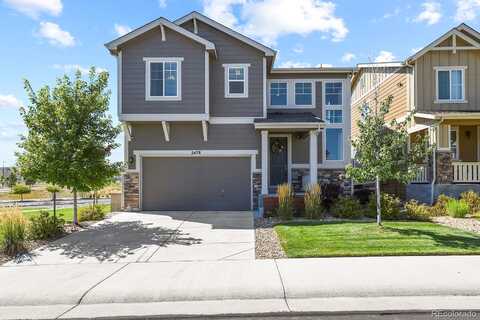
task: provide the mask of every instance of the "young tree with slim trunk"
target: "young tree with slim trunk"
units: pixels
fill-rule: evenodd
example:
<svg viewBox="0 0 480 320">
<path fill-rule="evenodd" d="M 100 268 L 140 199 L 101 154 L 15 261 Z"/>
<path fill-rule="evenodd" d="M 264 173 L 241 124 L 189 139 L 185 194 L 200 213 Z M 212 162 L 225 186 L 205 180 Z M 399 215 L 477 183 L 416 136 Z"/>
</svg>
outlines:
<svg viewBox="0 0 480 320">
<path fill-rule="evenodd" d="M 111 117 L 107 113 L 109 104 L 110 92 L 107 88 L 108 84 L 108 72 L 97 73 L 93 67 L 89 72 L 88 79 L 84 80 L 78 70 L 73 80 L 66 75 L 56 80 L 56 85 L 51 89 L 48 85 L 35 92 L 32 88 L 29 81 L 25 79 L 25 88 L 31 104 L 25 108 L 21 108 L 20 112 L 28 131 L 19 144 L 21 151 L 17 153 L 18 163 L 23 176 L 72 190 L 74 198 L 74 224 L 78 224 L 77 213 L 77 192 L 87 192 L 119 173 L 121 163 L 111 163 L 108 159 L 113 149 L 119 146 L 115 141 L 121 127 L 113 125 Z"/>
<path fill-rule="evenodd" d="M 360 107 L 361 118 L 358 122 L 359 134 L 357 138 L 352 141 L 352 145 L 356 151 L 355 158 L 355 166 L 349 165 L 347 168 L 347 175 L 356 181 L 361 183 L 365 183 L 375 181 L 376 189 L 377 224 L 381 226 L 381 183 L 388 181 L 397 181 L 401 183 L 407 183 L 414 178 L 418 169 L 418 164 L 424 162 L 430 152 L 426 138 L 414 144 L 408 145 L 409 138 L 408 127 L 412 114 L 402 121 L 393 120 L 389 122 L 385 119 L 390 109 L 393 97 L 391 96 L 380 103 L 375 98 L 372 106 L 366 105 Z"/>
</svg>

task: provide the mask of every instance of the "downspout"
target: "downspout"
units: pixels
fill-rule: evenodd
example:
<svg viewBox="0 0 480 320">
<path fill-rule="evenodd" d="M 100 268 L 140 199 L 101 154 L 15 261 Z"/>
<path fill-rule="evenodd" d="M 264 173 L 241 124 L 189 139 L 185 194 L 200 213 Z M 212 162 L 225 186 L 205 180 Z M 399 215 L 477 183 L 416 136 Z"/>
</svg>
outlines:
<svg viewBox="0 0 480 320">
<path fill-rule="evenodd" d="M 433 151 L 432 162 L 432 176 L 433 174 L 431 185 L 431 199 L 430 204 L 432 205 L 434 204 L 435 194 L 436 173 L 436 158 L 437 146 L 435 142 L 435 146 Z M 440 124 L 444 121 L 443 120 L 442 118 L 435 126 L 436 127 L 435 138 L 437 139 L 438 137 Z"/>
</svg>

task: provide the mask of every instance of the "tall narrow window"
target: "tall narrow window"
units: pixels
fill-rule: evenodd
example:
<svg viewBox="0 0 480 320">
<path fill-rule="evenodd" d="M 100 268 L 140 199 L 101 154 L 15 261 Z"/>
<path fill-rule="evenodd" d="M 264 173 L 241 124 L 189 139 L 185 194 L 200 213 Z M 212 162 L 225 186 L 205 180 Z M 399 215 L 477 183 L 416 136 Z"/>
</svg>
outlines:
<svg viewBox="0 0 480 320">
<path fill-rule="evenodd" d="M 451 127 L 450 132 L 450 149 L 452 153 L 452 158 L 456 160 L 458 160 L 458 127 Z"/>
<path fill-rule="evenodd" d="M 343 129 L 339 128 L 327 128 L 325 132 L 326 138 L 326 160 L 343 160 Z"/>
<path fill-rule="evenodd" d="M 325 104 L 328 106 L 340 106 L 343 104 L 342 99 L 342 82 L 326 82 L 325 85 Z"/>
<path fill-rule="evenodd" d="M 225 97 L 230 98 L 241 98 L 248 97 L 248 64 L 224 64 L 225 70 Z"/>
<path fill-rule="evenodd" d="M 312 106 L 312 100 L 313 102 L 312 93 L 312 82 L 296 82 L 295 85 L 295 105 L 300 106 Z"/>
<path fill-rule="evenodd" d="M 144 58 L 146 65 L 146 100 L 181 100 L 181 83 L 180 79 L 181 75 L 181 62 L 184 58 Z"/>
<path fill-rule="evenodd" d="M 436 69 L 437 93 L 437 102 L 463 102 L 465 99 L 465 85 L 464 81 L 465 77 L 465 68 L 460 68 L 440 67 Z"/>
<path fill-rule="evenodd" d="M 270 105 L 273 106 L 286 106 L 287 104 L 287 82 L 273 82 L 271 83 L 270 84 Z"/>
</svg>

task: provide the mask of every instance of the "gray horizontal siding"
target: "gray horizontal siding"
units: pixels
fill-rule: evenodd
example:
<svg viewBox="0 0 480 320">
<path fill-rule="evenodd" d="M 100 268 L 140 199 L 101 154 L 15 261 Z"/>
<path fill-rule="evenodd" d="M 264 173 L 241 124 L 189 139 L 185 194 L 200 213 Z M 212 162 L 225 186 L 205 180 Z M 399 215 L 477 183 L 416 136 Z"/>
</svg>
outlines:
<svg viewBox="0 0 480 320">
<path fill-rule="evenodd" d="M 124 114 L 154 114 L 158 113 L 173 114 L 204 113 L 205 109 L 205 63 L 204 46 L 165 27 L 166 41 L 162 42 L 160 28 L 156 28 L 128 42 L 121 47 L 122 55 L 122 106 Z M 183 57 L 182 68 L 182 82 L 181 86 L 182 96 L 182 101 L 145 101 L 145 66 L 144 57 Z"/>
<path fill-rule="evenodd" d="M 202 22 L 197 21 L 198 29 L 198 35 L 214 43 L 218 55 L 217 59 L 211 61 L 211 80 L 210 115 L 221 117 L 254 117 L 263 116 L 263 59 L 264 53 Z M 248 93 L 248 98 L 225 98 L 224 94 L 225 90 L 224 81 L 225 77 L 223 64 L 229 63 L 239 63 L 250 64 L 248 75 L 249 80 Z M 193 25 L 192 21 L 188 21 L 181 26 L 193 32 Z"/>
<path fill-rule="evenodd" d="M 309 164 L 309 148 L 310 144 L 309 137 L 309 132 L 300 135 L 298 134 L 292 134 L 292 164 Z M 318 163 L 322 163 L 322 136 L 320 133 L 318 136 Z"/>
</svg>

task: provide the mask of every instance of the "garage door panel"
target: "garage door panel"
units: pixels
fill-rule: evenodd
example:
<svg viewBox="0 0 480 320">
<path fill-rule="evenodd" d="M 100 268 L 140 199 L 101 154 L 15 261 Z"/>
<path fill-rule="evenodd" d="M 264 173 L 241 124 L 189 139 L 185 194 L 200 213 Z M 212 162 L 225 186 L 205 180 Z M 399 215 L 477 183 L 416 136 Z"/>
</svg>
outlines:
<svg viewBox="0 0 480 320">
<path fill-rule="evenodd" d="M 148 157 L 143 159 L 142 169 L 143 181 L 142 189 L 143 197 L 142 202 L 144 210 L 197 210 L 201 211 L 214 210 L 250 210 L 251 162 L 249 157 L 240 158 L 214 157 L 179 158 L 169 157 Z"/>
</svg>

